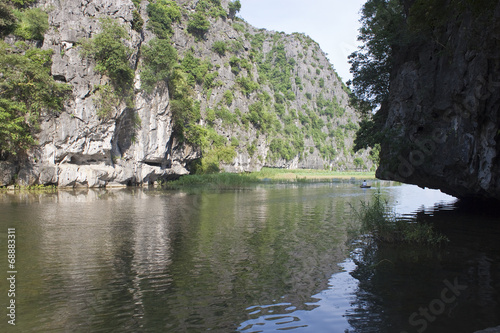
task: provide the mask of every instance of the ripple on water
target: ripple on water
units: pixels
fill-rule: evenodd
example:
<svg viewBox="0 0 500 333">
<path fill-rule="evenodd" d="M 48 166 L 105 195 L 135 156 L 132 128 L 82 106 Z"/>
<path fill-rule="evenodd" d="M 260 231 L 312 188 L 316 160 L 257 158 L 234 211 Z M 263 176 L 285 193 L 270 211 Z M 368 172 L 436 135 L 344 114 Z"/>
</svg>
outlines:
<svg viewBox="0 0 500 333">
<path fill-rule="evenodd" d="M 346 315 L 351 309 L 351 301 L 355 298 L 354 294 L 358 287 L 358 281 L 349 274 L 356 268 L 356 265 L 349 259 L 339 265 L 345 270 L 332 275 L 329 281 L 329 288 L 311 297 L 316 301 L 302 304 L 293 304 L 289 302 L 281 302 L 287 299 L 287 296 L 283 296 L 279 303 L 263 305 L 256 305 L 246 308 L 247 314 L 250 319 L 240 324 L 238 331 L 248 333 L 281 331 L 288 330 L 292 330 L 296 332 L 343 332 L 352 328 L 346 319 Z"/>
</svg>

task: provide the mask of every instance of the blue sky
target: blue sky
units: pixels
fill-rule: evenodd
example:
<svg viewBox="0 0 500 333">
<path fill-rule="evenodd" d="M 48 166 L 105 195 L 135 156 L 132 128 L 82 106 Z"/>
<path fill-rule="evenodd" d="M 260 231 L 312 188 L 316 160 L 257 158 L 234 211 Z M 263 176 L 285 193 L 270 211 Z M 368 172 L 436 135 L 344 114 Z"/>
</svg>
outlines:
<svg viewBox="0 0 500 333">
<path fill-rule="evenodd" d="M 357 48 L 358 43 L 356 39 L 359 27 L 360 9 L 366 0 L 240 0 L 242 6 L 239 16 L 249 23 L 258 28 L 265 28 L 269 30 L 282 31 L 288 33 L 297 32 L 306 34 L 315 40 L 328 55 L 330 61 L 344 82 L 352 78 L 347 61 L 347 56 Z"/>
</svg>

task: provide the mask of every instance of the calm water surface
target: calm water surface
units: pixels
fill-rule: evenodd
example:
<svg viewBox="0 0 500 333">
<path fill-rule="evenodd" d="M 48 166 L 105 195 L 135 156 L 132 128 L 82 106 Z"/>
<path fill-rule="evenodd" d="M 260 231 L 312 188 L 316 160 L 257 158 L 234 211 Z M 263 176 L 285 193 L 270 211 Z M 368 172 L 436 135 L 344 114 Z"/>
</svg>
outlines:
<svg viewBox="0 0 500 333">
<path fill-rule="evenodd" d="M 398 213 L 415 217 L 433 224 L 451 239 L 442 249 L 386 246 L 377 248 L 347 243 L 352 207 L 370 199 L 377 189 L 361 190 L 355 183 L 332 183 L 264 185 L 235 190 L 156 191 L 142 189 L 61 191 L 52 194 L 0 193 L 1 276 L 0 293 L 1 308 L 5 309 L 9 301 L 7 294 L 7 228 L 16 228 L 17 251 L 16 300 L 16 327 L 7 326 L 6 310 L 1 311 L 0 331 L 33 332 L 274 332 L 285 330 L 300 332 L 469 332 L 500 324 L 500 222 L 497 216 L 470 211 L 455 204 L 455 199 L 437 191 L 420 189 L 416 186 L 381 183 L 381 191 Z"/>
</svg>

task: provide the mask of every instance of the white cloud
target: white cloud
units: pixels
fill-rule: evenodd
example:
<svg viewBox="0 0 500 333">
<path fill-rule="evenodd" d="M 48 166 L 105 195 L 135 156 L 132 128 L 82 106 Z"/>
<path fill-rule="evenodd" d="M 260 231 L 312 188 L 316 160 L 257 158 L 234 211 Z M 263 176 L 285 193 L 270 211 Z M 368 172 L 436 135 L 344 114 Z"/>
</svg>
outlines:
<svg viewBox="0 0 500 333">
<path fill-rule="evenodd" d="M 315 40 L 327 54 L 334 67 L 345 82 L 351 78 L 347 56 L 357 49 L 357 36 L 359 27 L 360 9 L 366 0 L 240 0 L 242 5 L 240 16 L 255 27 L 290 33 L 294 32 L 305 33 Z"/>
</svg>

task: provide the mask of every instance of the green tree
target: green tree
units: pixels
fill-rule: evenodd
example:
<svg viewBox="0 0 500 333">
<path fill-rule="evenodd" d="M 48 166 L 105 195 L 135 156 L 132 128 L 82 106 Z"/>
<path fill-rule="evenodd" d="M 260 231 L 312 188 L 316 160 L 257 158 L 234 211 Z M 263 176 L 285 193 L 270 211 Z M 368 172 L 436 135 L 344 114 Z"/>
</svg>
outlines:
<svg viewBox="0 0 500 333">
<path fill-rule="evenodd" d="M 234 19 L 235 15 L 241 10 L 241 5 L 240 0 L 237 0 L 229 2 L 229 12 L 228 17 L 232 19 Z"/>
<path fill-rule="evenodd" d="M 224 56 L 226 51 L 228 50 L 227 43 L 224 41 L 215 41 L 212 46 L 212 50 L 221 56 Z"/>
<path fill-rule="evenodd" d="M 205 79 L 208 72 L 212 67 L 211 63 L 208 61 L 203 61 L 199 58 L 195 57 L 192 51 L 187 51 L 181 63 L 182 67 L 187 75 L 188 81 L 193 88 L 196 83 L 201 84 L 203 83 Z"/>
<path fill-rule="evenodd" d="M 45 32 L 49 27 L 48 18 L 48 14 L 39 8 L 31 8 L 23 11 L 17 10 L 13 12 L 16 17 L 18 21 L 14 31 L 14 34 L 26 40 L 43 40 Z"/>
<path fill-rule="evenodd" d="M 23 43 L 18 43 L 15 50 L 5 42 L 0 41 L 0 89 L 0 156 L 5 157 L 10 154 L 14 155 L 24 151 L 36 144 L 34 135 L 39 125 L 39 119 L 42 114 L 49 114 L 61 112 L 64 102 L 71 90 L 71 86 L 56 82 L 51 75 L 51 58 L 53 51 L 30 48 Z"/>
<path fill-rule="evenodd" d="M 223 95 L 223 99 L 224 99 L 226 105 L 230 106 L 232 104 L 234 96 L 231 90 L 226 90 Z"/>
<path fill-rule="evenodd" d="M 224 19 L 226 18 L 228 14 L 227 13 L 223 8 L 220 0 L 198 0 L 195 8 L 196 12 L 200 13 L 204 15 L 210 16 L 214 18 L 220 17 Z"/>
<path fill-rule="evenodd" d="M 179 6 L 174 1 L 166 0 L 157 0 L 149 3 L 147 7 L 147 11 L 149 18 L 148 29 L 152 30 L 158 37 L 164 39 L 168 39 L 173 33 L 172 24 L 175 22 L 180 22 L 181 16 L 181 12 Z"/>
<path fill-rule="evenodd" d="M 393 66 L 393 53 L 408 42 L 408 37 L 405 12 L 400 0 L 368 0 L 363 7 L 361 21 L 362 25 L 358 39 L 363 43 L 359 50 L 354 52 L 349 56 L 353 78 L 347 85 L 352 85 L 351 104 L 362 113 L 362 121 L 355 140 L 355 150 L 370 147 L 381 142 L 383 136 L 381 132 L 385 119 L 384 115 L 380 111 L 373 117 L 373 110 L 382 105 L 387 101 L 389 94 L 389 86 L 390 76 Z"/>
<path fill-rule="evenodd" d="M 349 56 L 353 78 L 349 84 L 353 85 L 353 92 L 357 100 L 365 102 L 367 107 L 363 111 L 367 112 L 372 110 L 377 106 L 386 101 L 388 97 L 390 72 L 393 66 L 393 60 L 392 56 L 394 49 L 400 47 L 404 42 L 406 28 L 404 12 L 400 0 L 368 0 L 363 7 L 361 21 L 362 25 L 358 38 L 363 44 L 360 48 Z"/>
<path fill-rule="evenodd" d="M 355 166 L 357 169 L 364 168 L 365 168 L 364 162 L 362 158 L 360 157 L 355 157 L 353 161 Z"/>
<path fill-rule="evenodd" d="M 172 71 L 177 61 L 178 57 L 176 49 L 171 45 L 170 40 L 155 38 L 141 48 L 143 59 L 143 68 L 141 74 L 141 87 L 147 92 L 152 92 L 157 82 L 168 79 L 172 75 Z"/>
<path fill-rule="evenodd" d="M 174 122 L 174 130 L 175 134 L 183 138 L 187 139 L 188 142 L 192 142 L 192 141 L 189 135 L 189 131 L 201 118 L 201 113 L 199 103 L 194 103 L 192 99 L 188 98 L 181 99 L 177 99 L 171 100 L 170 106 L 172 114 L 172 118 Z"/>
<path fill-rule="evenodd" d="M 241 90 L 247 97 L 251 95 L 250 94 L 254 92 L 260 88 L 259 84 L 251 79 L 251 78 L 243 76 L 239 76 L 236 80 Z"/>
<path fill-rule="evenodd" d="M 133 14 L 132 29 L 138 32 L 142 31 L 143 26 L 144 22 L 139 12 L 140 11 L 134 10 L 133 9 L 132 16 Z"/>
<path fill-rule="evenodd" d="M 91 39 L 82 41 L 82 55 L 95 60 L 96 64 L 95 70 L 99 73 L 109 77 L 113 86 L 118 94 L 124 97 L 130 96 L 134 77 L 134 72 L 129 63 L 129 58 L 133 51 L 122 42 L 130 37 L 124 27 L 120 25 L 117 21 L 108 18 L 101 21 L 102 32 Z"/>
<path fill-rule="evenodd" d="M 139 8 L 140 6 L 141 0 L 132 0 L 132 2 L 136 8 Z"/>
<path fill-rule="evenodd" d="M 15 27 L 16 22 L 16 18 L 13 12 L 13 7 L 9 5 L 9 4 L 3 1 L 0 1 L 0 37 L 2 37 L 12 32 Z"/>
<path fill-rule="evenodd" d="M 29 5 L 36 2 L 38 0 L 10 0 L 10 2 L 11 2 L 16 5 L 16 6 L 21 8 Z"/>
<path fill-rule="evenodd" d="M 189 32 L 197 37 L 203 37 L 210 27 L 210 23 L 203 13 L 197 12 L 196 12 L 191 15 L 190 16 L 187 27 L 188 32 Z"/>
</svg>

